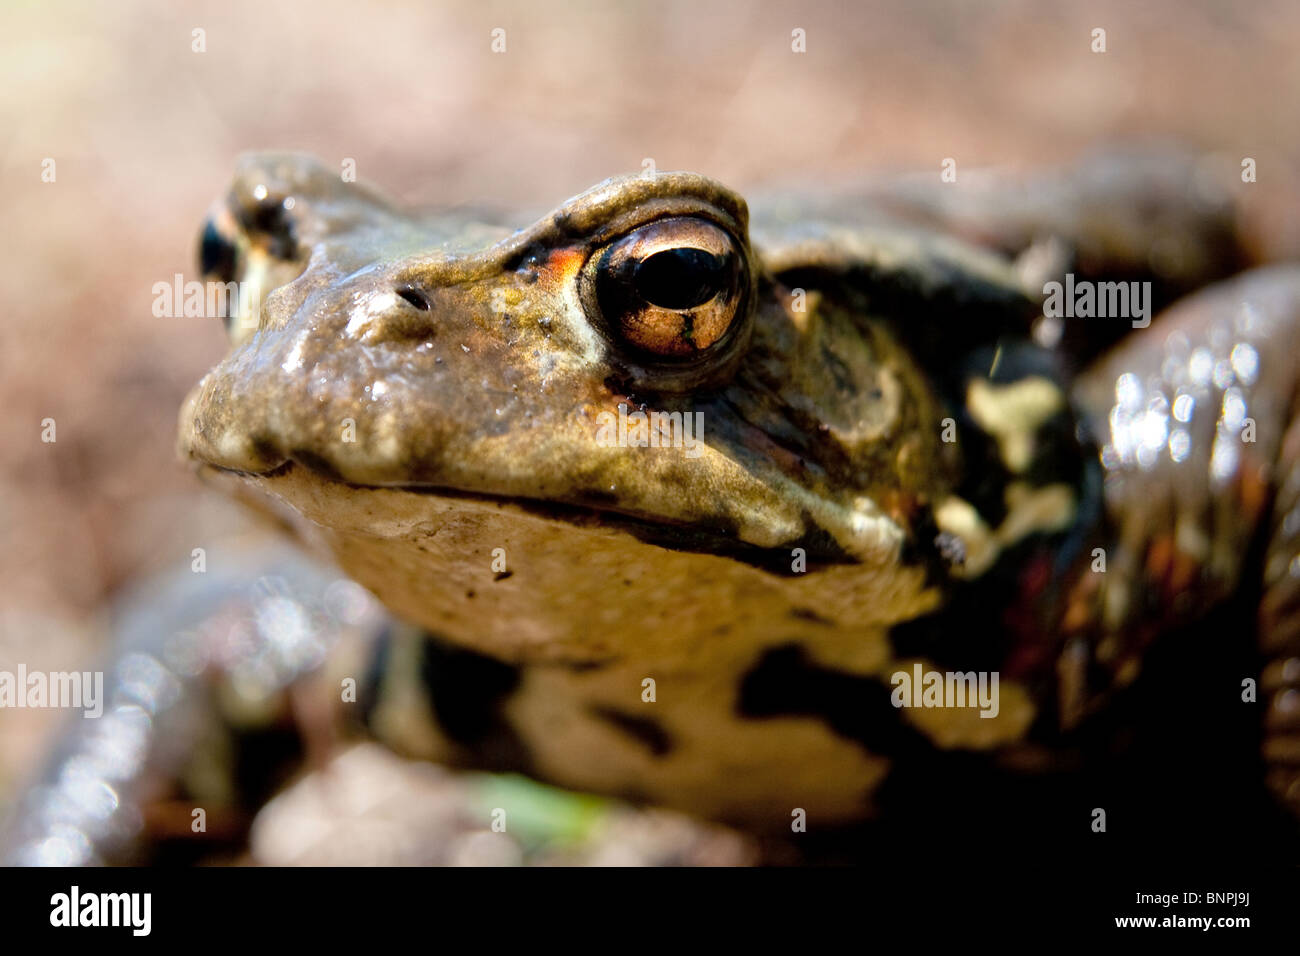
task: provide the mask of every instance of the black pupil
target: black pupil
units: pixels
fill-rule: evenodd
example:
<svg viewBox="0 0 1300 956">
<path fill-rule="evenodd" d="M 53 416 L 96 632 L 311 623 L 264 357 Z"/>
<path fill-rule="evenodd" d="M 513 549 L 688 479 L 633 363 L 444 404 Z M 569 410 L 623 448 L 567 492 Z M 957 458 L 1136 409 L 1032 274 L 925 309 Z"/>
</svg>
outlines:
<svg viewBox="0 0 1300 956">
<path fill-rule="evenodd" d="M 634 273 L 634 283 L 639 294 L 647 303 L 667 309 L 689 309 L 707 302 L 715 296 L 723 286 L 726 275 L 726 260 L 704 250 L 684 247 L 659 252 L 637 263 Z"/>
</svg>

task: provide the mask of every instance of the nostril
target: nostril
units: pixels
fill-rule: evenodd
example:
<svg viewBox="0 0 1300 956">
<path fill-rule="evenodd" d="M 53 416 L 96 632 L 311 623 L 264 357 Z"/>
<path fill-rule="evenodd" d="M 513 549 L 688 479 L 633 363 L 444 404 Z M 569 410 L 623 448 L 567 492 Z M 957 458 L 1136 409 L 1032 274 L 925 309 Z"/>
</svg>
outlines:
<svg viewBox="0 0 1300 956">
<path fill-rule="evenodd" d="M 403 287 L 396 290 L 398 295 L 414 307 L 422 311 L 430 311 L 430 304 L 426 296 L 418 290 L 411 287 Z"/>
</svg>

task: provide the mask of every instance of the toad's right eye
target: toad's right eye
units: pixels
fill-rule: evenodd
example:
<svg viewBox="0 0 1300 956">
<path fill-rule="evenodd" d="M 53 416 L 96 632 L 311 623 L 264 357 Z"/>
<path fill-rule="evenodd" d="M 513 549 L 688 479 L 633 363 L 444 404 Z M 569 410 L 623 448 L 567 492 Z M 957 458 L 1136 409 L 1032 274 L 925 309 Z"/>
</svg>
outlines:
<svg viewBox="0 0 1300 956">
<path fill-rule="evenodd" d="M 736 241 L 724 229 L 700 217 L 679 217 L 649 223 L 602 250 L 588 267 L 594 273 L 594 320 L 604 328 L 612 341 L 631 355 L 650 362 L 698 361 L 721 351 L 746 322 L 747 265 Z"/>
</svg>

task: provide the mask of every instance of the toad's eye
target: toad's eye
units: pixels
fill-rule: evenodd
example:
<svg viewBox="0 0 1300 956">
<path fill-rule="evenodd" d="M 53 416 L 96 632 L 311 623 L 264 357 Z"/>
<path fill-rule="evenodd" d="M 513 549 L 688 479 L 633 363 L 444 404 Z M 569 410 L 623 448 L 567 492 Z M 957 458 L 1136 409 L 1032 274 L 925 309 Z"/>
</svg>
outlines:
<svg viewBox="0 0 1300 956">
<path fill-rule="evenodd" d="M 215 223 L 210 217 L 205 223 L 199 242 L 199 262 L 201 274 L 206 278 L 226 282 L 235 280 L 237 252 L 235 244 L 220 232 Z"/>
<path fill-rule="evenodd" d="M 719 351 L 743 322 L 747 283 L 745 260 L 732 235 L 703 218 L 678 217 L 655 221 L 639 228 L 595 254 L 588 266 L 594 291 L 596 318 L 612 341 L 632 354 L 658 361 L 689 360 Z"/>
</svg>

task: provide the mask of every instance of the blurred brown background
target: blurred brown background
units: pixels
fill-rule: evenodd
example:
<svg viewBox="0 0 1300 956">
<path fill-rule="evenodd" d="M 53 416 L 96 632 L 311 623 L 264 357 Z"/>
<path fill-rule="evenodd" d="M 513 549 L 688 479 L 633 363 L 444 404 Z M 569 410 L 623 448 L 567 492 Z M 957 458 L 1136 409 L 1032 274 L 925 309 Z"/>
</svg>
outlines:
<svg viewBox="0 0 1300 956">
<path fill-rule="evenodd" d="M 119 591 L 147 573 L 189 561 L 189 552 L 240 519 L 200 488 L 173 456 L 175 414 L 184 393 L 220 355 L 225 341 L 215 320 L 153 318 L 151 286 L 181 272 L 193 277 L 195 235 L 208 204 L 224 190 L 237 153 L 267 147 L 307 149 L 332 162 L 355 158 L 359 175 L 405 201 L 433 204 L 478 200 L 546 207 L 611 174 L 640 170 L 642 161 L 705 172 L 742 191 L 840 181 L 880 168 L 934 170 L 950 155 L 962 169 L 989 164 L 1031 165 L 1071 157 L 1102 139 L 1172 133 L 1201 148 L 1257 159 L 1260 181 L 1243 191 L 1260 235 L 1280 255 L 1297 250 L 1295 187 L 1300 159 L 1300 4 L 1293 2 L 976 2 L 645 2 L 321 2 L 7 2 L 0 11 L 0 409 L 0 668 L 82 668 L 103 636 L 103 610 Z M 0 796 L 38 755 L 57 713 L 8 710 L 0 715 Z M 1106 29 L 1108 53 L 1089 50 L 1094 27 Z M 41 443 L 41 420 L 57 421 L 57 443 Z M 794 28 L 806 30 L 807 53 L 790 52 Z M 490 33 L 505 28 L 507 52 L 492 53 Z M 57 181 L 40 181 L 45 158 L 56 160 Z M 205 30 L 206 52 L 191 51 L 195 28 Z"/>
</svg>

